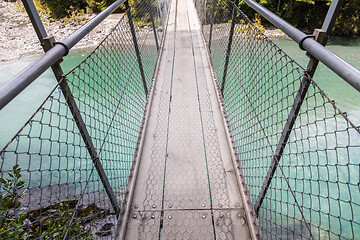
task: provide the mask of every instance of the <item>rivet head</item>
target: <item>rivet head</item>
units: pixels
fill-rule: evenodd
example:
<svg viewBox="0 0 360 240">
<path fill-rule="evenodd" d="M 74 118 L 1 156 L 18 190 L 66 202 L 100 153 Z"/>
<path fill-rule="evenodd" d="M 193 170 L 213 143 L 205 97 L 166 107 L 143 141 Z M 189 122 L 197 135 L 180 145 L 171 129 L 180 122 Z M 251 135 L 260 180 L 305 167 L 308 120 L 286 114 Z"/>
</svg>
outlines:
<svg viewBox="0 0 360 240">
<path fill-rule="evenodd" d="M 222 204 L 218 204 L 218 207 L 222 207 Z"/>
<path fill-rule="evenodd" d="M 220 218 L 223 218 L 225 216 L 222 214 L 220 214 Z"/>
<path fill-rule="evenodd" d="M 135 205 L 134 208 L 137 209 L 138 209 L 138 205 Z"/>
<path fill-rule="evenodd" d="M 241 213 L 239 213 L 238 212 L 237 217 L 241 218 L 239 217 L 242 217 Z"/>
<path fill-rule="evenodd" d="M 172 216 L 168 216 L 169 219 L 172 219 Z"/>
<path fill-rule="evenodd" d="M 133 215 L 133 218 L 136 219 L 137 217 L 137 215 Z"/>
<path fill-rule="evenodd" d="M 205 219 L 206 217 L 205 213 L 204 215 L 203 213 L 202 218 Z"/>
<path fill-rule="evenodd" d="M 152 208 L 156 208 L 156 205 L 153 205 Z"/>
<path fill-rule="evenodd" d="M 240 207 L 240 204 L 238 203 L 236 203 L 236 207 Z"/>
<path fill-rule="evenodd" d="M 206 204 L 202 204 L 202 207 L 206 207 Z"/>
<path fill-rule="evenodd" d="M 169 204 L 169 208 L 172 208 L 172 204 Z"/>
<path fill-rule="evenodd" d="M 153 215 L 152 214 L 151 219 L 155 219 L 155 216 Z"/>
</svg>

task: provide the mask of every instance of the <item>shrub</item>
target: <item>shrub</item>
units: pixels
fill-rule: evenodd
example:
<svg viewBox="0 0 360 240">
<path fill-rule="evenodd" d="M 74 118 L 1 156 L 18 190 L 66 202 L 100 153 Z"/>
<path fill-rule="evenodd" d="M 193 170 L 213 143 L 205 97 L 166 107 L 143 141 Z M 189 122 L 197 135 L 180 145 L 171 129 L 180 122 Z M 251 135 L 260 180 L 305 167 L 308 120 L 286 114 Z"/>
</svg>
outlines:
<svg viewBox="0 0 360 240">
<path fill-rule="evenodd" d="M 26 181 L 22 178 L 20 165 L 15 165 L 8 173 L 8 178 L 0 178 L 1 187 L 0 194 L 0 201 L 1 205 L 0 210 L 0 239 L 32 239 L 36 238 L 47 239 L 68 239 L 72 236 L 77 236 L 83 239 L 93 239 L 91 232 L 82 225 L 82 219 L 78 217 L 74 217 L 73 223 L 69 226 L 69 222 L 75 213 L 75 208 L 77 201 L 72 200 L 62 202 L 49 207 L 45 207 L 39 210 L 33 210 L 23 214 L 19 213 L 20 201 L 22 194 L 20 190 L 24 188 Z M 41 214 L 37 213 L 40 210 Z"/>
</svg>

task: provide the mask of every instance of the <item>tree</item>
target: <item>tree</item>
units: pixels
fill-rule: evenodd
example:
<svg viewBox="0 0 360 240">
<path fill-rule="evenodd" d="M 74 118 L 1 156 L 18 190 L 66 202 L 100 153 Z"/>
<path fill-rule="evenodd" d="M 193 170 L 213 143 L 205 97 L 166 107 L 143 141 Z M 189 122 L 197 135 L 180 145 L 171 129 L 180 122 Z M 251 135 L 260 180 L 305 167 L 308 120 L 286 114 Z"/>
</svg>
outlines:
<svg viewBox="0 0 360 240">
<path fill-rule="evenodd" d="M 259 0 L 258 2 L 290 23 L 301 30 L 311 33 L 316 28 L 320 28 L 324 20 L 332 0 Z M 334 35 L 356 35 L 360 34 L 360 0 L 345 0 L 344 6 L 342 8 L 339 16 L 336 22 L 334 31 L 333 32 Z M 239 5 L 244 12 L 244 13 L 248 15 L 250 19 L 255 19 L 254 11 L 249 9 L 245 3 L 242 0 Z M 266 20 L 262 18 L 263 24 L 269 24 Z M 222 2 L 227 0 L 218 0 Z"/>
</svg>

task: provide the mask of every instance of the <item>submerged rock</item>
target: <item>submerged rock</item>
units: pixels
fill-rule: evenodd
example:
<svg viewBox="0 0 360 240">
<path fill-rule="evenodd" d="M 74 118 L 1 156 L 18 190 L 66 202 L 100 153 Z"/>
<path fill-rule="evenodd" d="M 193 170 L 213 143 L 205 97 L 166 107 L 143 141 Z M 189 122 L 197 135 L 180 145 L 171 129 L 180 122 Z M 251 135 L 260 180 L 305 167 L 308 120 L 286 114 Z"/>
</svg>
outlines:
<svg viewBox="0 0 360 240">
<path fill-rule="evenodd" d="M 105 223 L 97 233 L 96 231 L 96 235 L 101 236 L 107 236 L 112 234 L 112 230 L 111 229 L 113 228 L 114 224 L 112 223 L 106 223 L 106 225 Z"/>
</svg>

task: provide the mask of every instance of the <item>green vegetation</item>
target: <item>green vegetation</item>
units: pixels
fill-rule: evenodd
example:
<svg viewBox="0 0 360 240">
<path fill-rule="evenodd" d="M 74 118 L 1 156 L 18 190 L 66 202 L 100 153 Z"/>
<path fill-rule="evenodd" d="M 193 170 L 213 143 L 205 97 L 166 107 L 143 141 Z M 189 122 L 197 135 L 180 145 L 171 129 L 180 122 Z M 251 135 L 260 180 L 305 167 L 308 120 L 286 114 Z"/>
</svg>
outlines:
<svg viewBox="0 0 360 240">
<path fill-rule="evenodd" d="M 322 24 L 332 0 L 258 0 L 261 4 L 287 21 L 296 27 L 305 31 L 311 32 L 316 28 L 320 28 Z M 360 0 L 352 0 L 350 1 L 345 1 L 335 25 L 333 33 L 335 35 L 360 35 Z M 258 16 L 242 1 L 239 4 L 241 9 L 248 15 L 250 19 L 254 19 Z M 268 23 L 262 18 L 262 23 L 266 26 Z"/>
<path fill-rule="evenodd" d="M 336 22 L 334 32 L 337 33 L 341 35 L 360 35 L 360 0 L 352 0 L 350 1 L 345 1 L 344 5 Z"/>
<path fill-rule="evenodd" d="M 331 0 L 255 0 L 293 25 L 298 28 L 306 32 L 311 33 L 316 28 L 320 28 L 324 20 L 329 7 L 331 3 Z M 356 35 L 360 35 L 360 0 L 352 0 L 350 1 L 344 1 L 340 14 L 336 21 L 334 30 L 333 31 L 333 35 L 347 36 Z M 217 3 L 217 8 L 215 12 L 215 18 L 219 23 L 227 21 L 232 14 L 232 10 L 231 6 L 228 2 L 228 0 L 219 0 Z M 257 26 L 269 26 L 270 24 L 263 18 L 248 6 L 244 1 L 240 0 L 239 7 Z M 212 4 L 207 4 L 208 8 L 212 7 Z M 209 8 L 208 12 L 212 12 Z"/>
<path fill-rule="evenodd" d="M 35 0 L 35 3 L 39 11 L 45 11 L 51 14 L 49 15 L 55 19 L 59 19 L 67 17 L 80 16 L 86 14 L 84 13 L 90 14 L 101 11 L 116 0 Z"/>
<path fill-rule="evenodd" d="M 20 200 L 23 195 L 20 190 L 24 188 L 26 181 L 22 178 L 20 165 L 15 165 L 8 173 L 8 178 L 0 178 L 1 187 L 0 196 L 0 239 L 31 239 L 35 238 L 48 239 L 64 239 L 68 230 L 69 230 L 66 240 L 73 236 L 78 236 L 82 239 L 93 239 L 93 236 L 89 230 L 86 230 L 82 223 L 82 218 L 75 217 L 70 227 L 68 227 L 70 220 L 75 213 L 74 209 L 77 201 L 67 201 L 37 210 L 29 211 L 23 214 L 20 210 Z"/>
<path fill-rule="evenodd" d="M 103 10 L 117 0 L 34 0 L 36 6 L 39 12 L 44 12 L 49 13 L 50 17 L 54 19 L 64 19 L 69 18 L 73 20 L 73 21 L 77 21 L 86 14 L 90 14 L 99 12 Z M 117 11 L 125 11 L 124 6 Z M 129 0 L 130 4 L 134 3 L 136 0 Z"/>
<path fill-rule="evenodd" d="M 21 197 L 23 195 L 18 192 L 23 188 L 25 184 L 25 180 L 20 178 L 22 177 L 21 173 L 21 170 L 18 164 L 17 164 L 9 171 L 8 176 L 8 178 L 0 178 L 0 182 L 3 190 L 1 194 L 0 193 L 1 208 L 1 212 L 7 211 L 9 209 L 15 208 L 19 207 L 20 203 L 19 200 Z M 1 225 L 3 218 L 2 220 L 1 218 L 0 223 Z"/>
<path fill-rule="evenodd" d="M 1 238 L 18 239 L 27 239 L 28 235 L 25 229 L 21 228 L 22 222 L 26 219 L 26 215 L 17 215 L 13 216 L 12 211 L 17 209 L 20 205 L 19 201 L 22 195 L 19 191 L 23 188 L 25 184 L 25 180 L 21 179 L 21 170 L 19 165 L 15 165 L 12 170 L 10 170 L 8 174 L 8 178 L 0 178 L 1 187 L 0 196 L 0 204 L 1 202 L 0 211 L 0 234 Z"/>
<path fill-rule="evenodd" d="M 75 212 L 76 201 L 71 201 L 69 200 L 53 206 L 49 209 L 56 209 L 56 212 L 49 211 L 49 213 L 45 212 L 41 214 L 42 218 L 40 222 L 38 222 L 37 226 L 32 226 L 31 230 L 32 232 L 32 238 L 37 238 L 42 237 L 42 239 L 63 239 L 66 235 L 66 240 L 76 236 L 81 239 L 93 239 L 93 236 L 90 231 L 85 229 L 85 227 L 81 225 L 82 219 L 75 217 L 71 225 L 68 225 L 72 217 Z M 35 215 L 34 213 L 31 215 Z M 69 231 L 67 235 L 68 229 Z"/>
<path fill-rule="evenodd" d="M 261 4 L 270 10 L 274 12 L 296 27 L 308 32 L 312 32 L 316 28 L 320 28 L 332 0 L 256 0 Z M 51 18 L 65 20 L 70 19 L 74 21 L 82 21 L 85 14 L 90 14 L 96 12 L 100 12 L 116 0 L 34 0 L 39 11 L 44 11 L 50 14 Z M 344 5 L 336 22 L 333 35 L 360 35 L 360 0 L 352 0 L 350 1 L 345 1 Z M 226 16 L 231 16 L 231 7 L 227 0 L 219 0 L 217 4 L 217 10 L 215 13 L 215 18 L 218 19 L 226 18 Z M 258 26 L 270 24 L 262 18 L 251 9 L 241 0 L 239 6 L 249 18 L 257 22 Z M 130 0 L 130 6 L 137 0 Z M 125 11 L 124 6 L 118 11 Z M 147 21 L 142 20 L 146 26 Z"/>
</svg>

